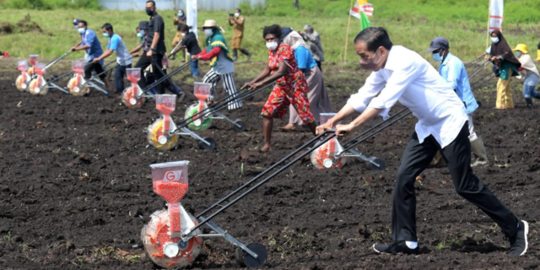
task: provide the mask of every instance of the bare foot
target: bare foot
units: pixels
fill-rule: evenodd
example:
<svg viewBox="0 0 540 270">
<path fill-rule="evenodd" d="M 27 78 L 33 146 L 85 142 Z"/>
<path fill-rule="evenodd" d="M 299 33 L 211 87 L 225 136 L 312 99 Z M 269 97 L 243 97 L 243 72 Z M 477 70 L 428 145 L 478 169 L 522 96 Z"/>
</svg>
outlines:
<svg viewBox="0 0 540 270">
<path fill-rule="evenodd" d="M 271 151 L 271 149 L 270 145 L 266 144 L 258 151 L 263 152 L 267 152 Z"/>
<path fill-rule="evenodd" d="M 285 125 L 287 126 L 279 127 L 280 130 L 285 131 L 295 131 L 296 129 L 295 125 L 294 124 L 290 124 L 289 122 L 289 124 Z"/>
</svg>

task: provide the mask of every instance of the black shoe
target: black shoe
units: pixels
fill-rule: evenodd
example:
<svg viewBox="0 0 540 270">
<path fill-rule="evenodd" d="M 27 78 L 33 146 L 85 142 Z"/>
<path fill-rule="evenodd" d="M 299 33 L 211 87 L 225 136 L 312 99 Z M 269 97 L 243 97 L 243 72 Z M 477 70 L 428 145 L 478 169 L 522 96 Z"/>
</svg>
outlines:
<svg viewBox="0 0 540 270">
<path fill-rule="evenodd" d="M 532 98 L 525 98 L 526 102 L 527 109 L 528 108 L 532 108 Z"/>
<path fill-rule="evenodd" d="M 529 227 L 527 222 L 523 220 L 519 221 L 519 225 L 517 233 L 512 237 L 510 237 L 510 243 L 511 245 L 510 250 L 510 254 L 514 256 L 521 256 L 525 254 L 527 250 L 528 246 L 528 239 L 527 239 L 529 231 Z"/>
<path fill-rule="evenodd" d="M 381 244 L 377 244 L 373 245 L 373 248 L 375 252 L 380 253 L 387 253 L 394 254 L 398 253 L 409 254 L 415 254 L 415 255 L 419 253 L 419 249 L 418 245 L 415 249 L 411 249 L 406 245 L 405 241 L 398 241 L 389 245 Z"/>
</svg>

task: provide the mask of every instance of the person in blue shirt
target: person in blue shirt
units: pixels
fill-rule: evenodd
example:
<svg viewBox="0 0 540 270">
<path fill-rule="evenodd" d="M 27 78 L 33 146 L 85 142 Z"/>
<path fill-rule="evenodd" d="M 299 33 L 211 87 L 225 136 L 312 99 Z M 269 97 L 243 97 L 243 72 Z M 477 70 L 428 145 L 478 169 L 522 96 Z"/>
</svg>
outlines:
<svg viewBox="0 0 540 270">
<path fill-rule="evenodd" d="M 114 52 L 116 53 L 117 59 L 116 57 L 117 65 L 115 66 L 114 77 L 114 81 L 116 88 L 116 93 L 121 94 L 124 89 L 124 78 L 126 75 L 126 69 L 131 68 L 132 64 L 132 58 L 125 44 L 122 39 L 119 35 L 114 33 L 113 26 L 109 23 L 107 23 L 102 26 L 103 36 L 108 38 L 108 42 L 107 49 L 101 56 L 94 58 L 93 62 L 96 63 L 104 59 L 109 56 Z"/>
<path fill-rule="evenodd" d="M 298 32 L 294 31 L 289 27 L 282 27 L 282 34 L 283 44 L 289 44 L 294 53 L 298 68 L 304 73 L 308 87 L 307 94 L 310 105 L 310 109 L 317 123 L 320 123 L 320 113 L 328 113 L 334 111 L 324 84 L 322 73 L 307 46 L 302 36 Z M 296 130 L 296 126 L 301 126 L 305 125 L 304 123 L 296 111 L 292 106 L 289 109 L 289 122 L 286 126 L 280 127 L 280 130 L 287 131 Z"/>
<path fill-rule="evenodd" d="M 78 30 L 81 35 L 82 39 L 78 44 L 71 48 L 71 51 L 77 51 L 84 50 L 86 63 L 84 70 L 84 79 L 89 80 L 92 75 L 92 71 L 96 72 L 104 83 L 109 91 L 112 89 L 103 71 L 103 59 L 97 62 L 93 62 L 94 58 L 101 56 L 103 53 L 101 46 L 101 44 L 94 31 L 88 28 L 88 23 L 84 20 L 79 20 L 78 25 Z"/>
<path fill-rule="evenodd" d="M 434 60 L 441 63 L 439 67 L 439 73 L 446 81 L 452 85 L 452 88 L 463 102 L 466 108 L 466 112 L 468 116 L 469 128 L 469 140 L 471 144 L 471 150 L 476 157 L 476 159 L 470 166 L 484 165 L 488 163 L 487 155 L 483 141 L 475 132 L 472 118 L 472 114 L 479 106 L 471 90 L 468 76 L 464 64 L 460 59 L 449 52 L 449 41 L 443 37 L 436 37 L 431 43 L 430 48 L 425 52 L 431 52 Z"/>
</svg>

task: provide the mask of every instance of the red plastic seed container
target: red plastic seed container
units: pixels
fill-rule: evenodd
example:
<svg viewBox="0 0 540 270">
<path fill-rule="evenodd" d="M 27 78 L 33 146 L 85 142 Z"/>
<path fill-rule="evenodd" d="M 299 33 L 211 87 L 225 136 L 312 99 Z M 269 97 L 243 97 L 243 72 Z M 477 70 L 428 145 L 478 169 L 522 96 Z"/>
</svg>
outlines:
<svg viewBox="0 0 540 270">
<path fill-rule="evenodd" d="M 169 232 L 171 237 L 181 237 L 181 222 L 178 202 L 184 197 L 188 190 L 188 167 L 189 161 L 178 161 L 176 162 L 172 162 L 149 165 L 152 169 L 153 188 L 154 192 L 161 196 L 164 200 L 168 202 L 169 224 Z"/>
<path fill-rule="evenodd" d="M 32 66 L 34 66 L 38 63 L 38 59 L 39 55 L 35 54 L 33 54 L 29 56 L 29 61 Z"/>
</svg>

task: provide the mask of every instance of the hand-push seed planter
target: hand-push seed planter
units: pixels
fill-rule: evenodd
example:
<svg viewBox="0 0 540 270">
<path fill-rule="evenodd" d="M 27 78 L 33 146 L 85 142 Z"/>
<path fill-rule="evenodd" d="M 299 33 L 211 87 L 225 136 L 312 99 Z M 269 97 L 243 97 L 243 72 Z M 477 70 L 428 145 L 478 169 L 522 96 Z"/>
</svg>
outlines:
<svg viewBox="0 0 540 270">
<path fill-rule="evenodd" d="M 82 88 L 86 81 L 84 78 L 84 68 L 85 64 L 84 60 L 81 59 L 79 60 L 72 61 L 72 69 L 75 75 L 68 81 L 68 85 L 67 87 L 70 93 L 75 96 L 81 96 L 87 93 L 88 87 Z"/>
<path fill-rule="evenodd" d="M 348 158 L 355 157 L 365 161 L 368 169 L 375 170 L 385 170 L 385 164 L 384 160 L 374 157 L 368 157 L 350 147 L 346 151 L 343 147 L 355 142 L 356 137 L 347 142 L 342 145 L 336 137 L 311 152 L 310 159 L 315 169 L 331 169 L 336 168 L 340 169 L 348 163 Z M 336 115 L 336 113 L 321 113 L 320 118 L 321 124 L 323 124 Z"/>
<path fill-rule="evenodd" d="M 172 131 L 176 130 L 176 126 L 170 115 L 174 112 L 176 105 L 176 95 L 170 95 L 167 94 L 163 95 L 156 95 L 156 108 L 161 112 L 162 116 L 149 126 L 147 132 L 147 137 L 150 144 L 158 149 L 163 150 L 169 150 L 175 147 L 178 143 L 178 135 L 169 136 Z"/>
<path fill-rule="evenodd" d="M 182 170 L 176 169 L 171 169 L 172 165 L 160 164 L 153 165 L 154 190 L 170 203 L 168 213 L 164 210 L 154 213 L 151 220 L 142 230 L 142 238 L 146 250 L 154 262 L 163 267 L 174 267 L 183 266 L 192 262 L 199 253 L 203 237 L 221 237 L 237 247 L 235 254 L 237 260 L 242 264 L 249 267 L 261 267 L 266 262 L 267 252 L 264 246 L 258 243 L 250 243 L 246 245 L 235 238 L 212 221 L 212 219 L 281 173 L 306 156 L 317 150 L 321 146 L 336 138 L 335 130 L 328 130 L 315 137 L 280 160 L 238 188 L 216 202 L 193 218 L 179 205 L 174 204 L 187 192 L 187 168 Z M 340 154 L 345 153 L 357 145 L 374 136 L 391 125 L 409 115 L 405 109 L 363 132 L 347 143 L 342 152 L 337 154 L 331 159 L 335 165 L 342 156 Z M 170 193 L 179 195 L 170 195 L 173 199 L 163 196 L 159 183 L 166 183 L 172 179 L 178 182 L 176 191 Z M 212 230 L 211 234 L 201 234 L 200 228 L 205 225 Z M 180 229 L 176 231 L 177 226 L 173 224 L 181 224 Z M 185 161 L 176 164 L 188 164 Z M 155 168 L 161 168 L 159 174 Z M 173 215 L 176 215 L 176 221 L 173 221 Z M 185 186 L 179 185 L 186 182 Z M 162 257 L 162 261 L 156 260 Z"/>
<path fill-rule="evenodd" d="M 246 126 L 244 122 L 239 119 L 233 120 L 229 118 L 217 110 L 210 108 L 206 102 L 211 93 L 212 84 L 195 82 L 194 85 L 194 94 L 197 98 L 198 102 L 188 107 L 185 113 L 184 119 L 193 119 L 193 121 L 187 125 L 191 130 L 204 130 L 209 128 L 214 120 L 225 120 L 232 124 L 233 129 L 238 132 L 244 131 Z M 200 111 L 201 112 L 205 110 L 209 111 L 200 117 L 199 115 Z"/>
<path fill-rule="evenodd" d="M 142 96 L 143 91 L 138 84 L 141 78 L 141 68 L 127 68 L 126 73 L 128 81 L 132 84 L 126 88 L 123 92 L 122 96 L 122 100 L 123 104 L 127 106 L 127 107 L 138 108 L 144 103 L 144 99 Z"/>
<path fill-rule="evenodd" d="M 43 95 L 47 94 L 49 89 L 54 89 L 59 90 L 65 93 L 68 93 L 68 91 L 62 87 L 58 86 L 58 81 L 73 74 L 71 71 L 58 76 L 48 73 L 47 70 L 71 54 L 71 52 L 67 52 L 61 56 L 50 63 L 46 65 L 44 63 L 40 63 L 38 60 L 39 55 L 30 55 L 30 59 L 29 61 L 32 66 L 28 71 L 28 73 L 31 77 L 31 80 L 28 84 L 27 90 L 34 95 Z"/>
<path fill-rule="evenodd" d="M 233 129 L 236 131 L 243 131 L 245 128 L 245 124 L 238 119 L 234 121 L 218 112 L 223 109 L 227 108 L 229 102 L 236 98 L 240 100 L 254 95 L 265 89 L 273 86 L 273 83 L 267 85 L 252 91 L 246 90 L 237 94 L 236 96 L 229 96 L 217 101 L 213 105 L 208 105 L 202 100 L 209 95 L 210 84 L 195 83 L 195 94 L 199 100 L 199 102 L 195 104 L 197 112 L 189 113 L 190 117 L 183 120 L 175 124 L 173 122 L 175 129 L 171 130 L 166 138 L 161 140 L 155 135 L 158 129 L 154 126 L 159 119 L 151 125 L 147 131 L 150 144 L 161 150 L 168 150 L 173 148 L 177 144 L 170 144 L 171 140 L 178 140 L 178 135 L 191 137 L 199 141 L 199 147 L 203 149 L 215 149 L 215 141 L 209 137 L 203 138 L 189 128 L 191 126 L 195 127 L 208 126 L 213 119 L 224 119 L 233 124 Z M 191 110 L 195 110 L 192 105 Z M 188 112 L 190 112 L 190 108 L 188 108 Z M 157 97 L 161 95 L 156 95 Z"/>
<path fill-rule="evenodd" d="M 184 64 L 165 75 L 148 86 L 144 89 L 142 89 L 137 85 L 136 85 L 137 89 L 135 92 L 132 87 L 135 83 L 132 82 L 132 86 L 129 87 L 124 90 L 122 99 L 124 104 L 125 105 L 130 108 L 139 108 L 144 102 L 144 98 L 154 98 L 154 94 L 151 93 L 155 87 L 164 82 L 167 81 L 172 85 L 178 89 L 180 88 L 174 84 L 170 78 L 191 65 L 191 61 Z M 140 68 L 137 68 L 138 75 L 134 74 L 136 69 L 130 69 L 134 71 L 131 73 L 139 79 L 135 80 L 138 82 L 140 80 L 141 72 Z M 160 70 L 159 72 L 164 72 Z"/>
<path fill-rule="evenodd" d="M 21 73 L 22 74 L 17 77 L 15 84 L 18 90 L 23 91 L 27 90 L 28 86 L 29 83 L 31 79 L 31 74 L 30 76 L 27 72 L 29 67 L 28 66 L 28 61 L 26 60 L 21 60 L 17 62 L 17 68 Z"/>
<path fill-rule="evenodd" d="M 196 259 L 200 252 L 202 243 L 199 237 L 195 236 L 185 241 L 181 239 L 182 232 L 186 231 L 194 227 L 196 223 L 196 219 L 185 210 L 179 201 L 184 197 L 188 190 L 188 167 L 189 161 L 178 161 L 151 165 L 152 170 L 153 188 L 154 192 L 161 196 L 167 202 L 168 210 L 162 210 L 154 212 L 151 216 L 151 220 L 143 228 L 141 232 L 141 240 L 143 241 L 145 249 L 153 262 L 162 267 L 185 267 L 189 265 Z M 195 234 L 200 235 L 200 230 L 195 230 Z"/>
<path fill-rule="evenodd" d="M 99 77 L 105 74 L 106 75 L 115 68 L 116 59 L 103 66 L 104 71 L 100 72 L 102 73 L 97 74 L 93 71 L 91 78 L 87 80 L 82 84 L 80 86 L 81 89 L 89 87 L 89 88 L 93 88 L 99 91 L 108 96 L 109 96 L 109 91 L 103 88 L 104 86 L 105 88 L 105 83 Z M 85 65 L 84 67 L 88 65 L 90 65 L 93 63 L 87 63 L 85 60 Z"/>
</svg>

